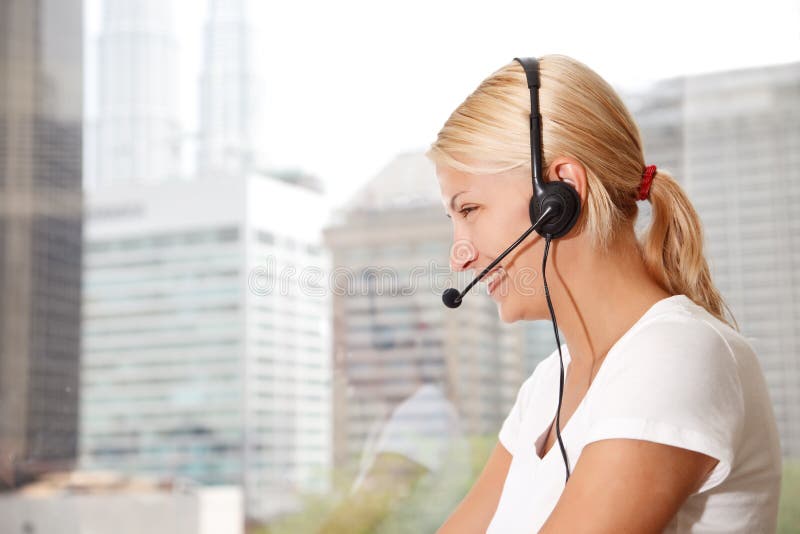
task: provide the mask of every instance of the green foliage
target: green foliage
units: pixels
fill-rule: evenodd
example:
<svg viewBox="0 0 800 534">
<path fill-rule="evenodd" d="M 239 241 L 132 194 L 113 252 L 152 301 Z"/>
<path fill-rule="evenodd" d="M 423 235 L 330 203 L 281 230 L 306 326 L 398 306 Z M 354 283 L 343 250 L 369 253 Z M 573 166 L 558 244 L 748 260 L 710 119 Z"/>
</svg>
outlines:
<svg viewBox="0 0 800 534">
<path fill-rule="evenodd" d="M 324 495 L 308 494 L 301 496 L 302 504 L 298 512 L 285 515 L 267 525 L 256 525 L 246 528 L 246 534 L 308 534 L 318 532 L 327 517 L 333 512 L 337 505 L 345 496 L 356 475 L 352 469 L 338 469 L 333 472 L 332 492 Z"/>
<path fill-rule="evenodd" d="M 785 460 L 783 466 L 781 496 L 778 520 L 778 534 L 800 534 L 800 460 Z"/>
<path fill-rule="evenodd" d="M 466 477 L 459 477 L 458 481 L 439 480 L 435 481 L 423 479 L 416 485 L 410 495 L 397 499 L 393 506 L 379 507 L 384 508 L 386 516 L 377 530 L 360 531 L 346 528 L 346 534 L 370 534 L 377 531 L 383 533 L 408 532 L 417 532 L 419 528 L 412 525 L 427 524 L 441 524 L 467 492 L 484 466 L 497 440 L 496 434 L 469 437 L 469 457 L 468 461 L 470 472 Z M 299 512 L 287 515 L 267 525 L 249 527 L 246 534 L 317 534 L 332 514 L 340 513 L 340 506 L 345 500 L 355 475 L 351 470 L 337 470 L 334 474 L 334 489 L 329 495 L 307 495 L 302 498 L 303 506 Z M 366 518 L 353 517 L 353 524 L 370 523 Z M 361 514 L 369 513 L 370 507 L 361 507 Z"/>
</svg>

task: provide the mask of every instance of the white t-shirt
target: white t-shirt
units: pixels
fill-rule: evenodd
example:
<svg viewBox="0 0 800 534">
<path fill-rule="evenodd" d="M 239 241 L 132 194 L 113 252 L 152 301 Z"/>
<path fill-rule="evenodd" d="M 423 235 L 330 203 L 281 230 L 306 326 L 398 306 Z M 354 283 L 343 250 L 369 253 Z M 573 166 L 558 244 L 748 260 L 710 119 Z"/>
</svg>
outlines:
<svg viewBox="0 0 800 534">
<path fill-rule="evenodd" d="M 579 406 L 560 431 L 572 473 L 584 446 L 594 441 L 612 438 L 630 438 L 666 444 L 704 453 L 720 460 L 698 491 L 688 497 L 666 529 L 665 533 L 775 533 L 781 474 L 781 450 L 772 406 L 759 361 L 745 338 L 683 295 L 675 295 L 657 302 L 612 346 Z M 565 466 L 557 439 L 543 459 L 539 457 L 547 431 L 554 419 L 558 402 L 560 366 L 558 350 L 541 362 L 520 388 L 516 402 L 498 434 L 501 443 L 513 456 L 499 503 L 486 534 L 536 533 L 551 514 L 565 486 Z M 571 358 L 566 345 L 562 345 L 565 373 Z"/>
</svg>

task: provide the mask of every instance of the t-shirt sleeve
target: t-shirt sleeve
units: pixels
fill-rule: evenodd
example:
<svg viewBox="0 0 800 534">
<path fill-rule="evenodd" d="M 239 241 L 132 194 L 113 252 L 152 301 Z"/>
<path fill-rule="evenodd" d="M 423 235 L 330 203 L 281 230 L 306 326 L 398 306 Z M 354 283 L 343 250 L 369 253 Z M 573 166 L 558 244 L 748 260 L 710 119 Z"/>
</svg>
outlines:
<svg viewBox="0 0 800 534">
<path fill-rule="evenodd" d="M 515 402 L 503 423 L 499 432 L 498 439 L 505 449 L 513 455 L 515 453 L 516 445 L 522 423 L 523 417 L 528 409 L 530 397 L 536 380 L 537 373 L 544 362 L 541 362 L 530 376 L 524 381 L 519 390 Z"/>
<path fill-rule="evenodd" d="M 629 339 L 603 379 L 602 389 L 591 401 L 590 425 L 586 443 L 611 438 L 629 438 L 661 443 L 702 453 L 720 460 L 699 489 L 698 493 L 712 488 L 724 480 L 730 472 L 736 444 L 743 432 L 744 410 L 742 388 L 736 361 L 725 340 L 713 326 L 701 320 L 686 318 L 647 324 Z"/>
</svg>

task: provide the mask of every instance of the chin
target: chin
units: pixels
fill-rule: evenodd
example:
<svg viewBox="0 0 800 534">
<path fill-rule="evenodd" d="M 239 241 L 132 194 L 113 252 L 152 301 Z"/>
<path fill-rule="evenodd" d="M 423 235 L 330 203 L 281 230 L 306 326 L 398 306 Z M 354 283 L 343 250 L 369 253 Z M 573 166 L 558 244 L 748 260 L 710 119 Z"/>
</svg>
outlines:
<svg viewBox="0 0 800 534">
<path fill-rule="evenodd" d="M 498 308 L 498 314 L 501 321 L 508 324 L 514 323 L 522 319 L 521 310 L 506 299 L 506 301 L 497 302 Z"/>
<path fill-rule="evenodd" d="M 503 299 L 497 302 L 498 314 L 501 321 L 508 324 L 514 323 L 522 320 L 529 321 L 533 321 L 545 319 L 550 321 L 550 316 L 547 307 L 543 310 L 532 308 L 529 299 L 534 298 L 530 296 L 514 295 L 504 295 Z"/>
</svg>

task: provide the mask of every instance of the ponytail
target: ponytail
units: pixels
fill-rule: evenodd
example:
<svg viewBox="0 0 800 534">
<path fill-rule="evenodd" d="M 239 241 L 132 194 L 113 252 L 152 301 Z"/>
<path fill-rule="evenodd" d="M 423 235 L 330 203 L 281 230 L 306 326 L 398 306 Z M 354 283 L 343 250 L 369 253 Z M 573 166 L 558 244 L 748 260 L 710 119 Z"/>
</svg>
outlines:
<svg viewBox="0 0 800 534">
<path fill-rule="evenodd" d="M 649 199 L 652 205 L 650 225 L 642 244 L 642 253 L 647 269 L 660 285 L 671 294 L 684 294 L 717 318 L 738 331 L 739 326 L 713 282 L 703 249 L 704 241 L 702 224 L 695 210 L 683 189 L 669 173 L 659 169 L 650 187 Z M 725 309 L 730 317 L 730 322 L 725 316 Z"/>
</svg>

